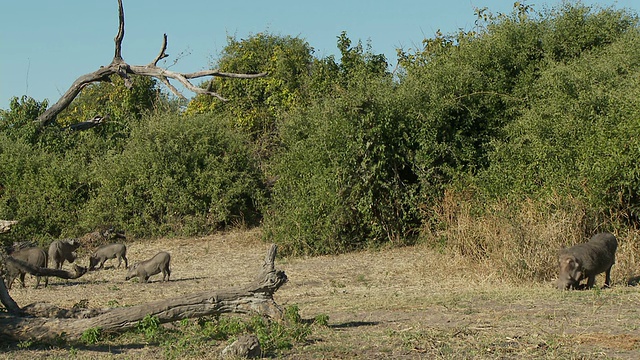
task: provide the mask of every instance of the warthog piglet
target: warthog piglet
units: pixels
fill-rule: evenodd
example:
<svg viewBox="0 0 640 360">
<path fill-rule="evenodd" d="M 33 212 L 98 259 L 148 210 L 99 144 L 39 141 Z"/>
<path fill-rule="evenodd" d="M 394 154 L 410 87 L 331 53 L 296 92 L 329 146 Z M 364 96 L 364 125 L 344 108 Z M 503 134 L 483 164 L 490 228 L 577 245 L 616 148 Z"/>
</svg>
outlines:
<svg viewBox="0 0 640 360">
<path fill-rule="evenodd" d="M 89 270 L 94 270 L 98 264 L 98 268 L 103 268 L 105 262 L 110 259 L 118 258 L 118 263 L 117 267 L 120 268 L 122 260 L 124 260 L 126 269 L 128 266 L 128 261 L 126 257 L 126 246 L 123 244 L 107 244 L 99 247 L 96 250 L 89 258 Z"/>
<path fill-rule="evenodd" d="M 170 273 L 170 254 L 166 252 L 162 251 L 148 260 L 136 263 L 129 267 L 126 280 L 136 277 L 139 277 L 142 282 L 146 283 L 150 276 L 163 272 L 163 281 L 169 281 Z"/>
<path fill-rule="evenodd" d="M 80 246 L 79 240 L 71 238 L 73 239 L 69 239 L 57 240 L 52 242 L 49 247 L 48 253 L 49 259 L 55 269 L 61 269 L 63 264 L 66 259 L 70 264 L 74 262 L 76 257 L 74 253 L 76 249 Z"/>
</svg>

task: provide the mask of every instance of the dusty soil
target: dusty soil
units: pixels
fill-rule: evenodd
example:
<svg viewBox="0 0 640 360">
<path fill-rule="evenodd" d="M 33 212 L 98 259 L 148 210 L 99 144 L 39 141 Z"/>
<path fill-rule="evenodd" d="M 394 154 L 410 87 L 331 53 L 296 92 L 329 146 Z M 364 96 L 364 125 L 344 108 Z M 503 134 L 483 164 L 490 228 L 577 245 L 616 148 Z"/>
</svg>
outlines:
<svg viewBox="0 0 640 360">
<path fill-rule="evenodd" d="M 293 359 L 361 359 L 556 358 L 580 359 L 607 358 L 640 359 L 640 289 L 615 283 L 613 289 L 563 292 L 555 290 L 551 283 L 515 284 L 503 280 L 483 264 L 476 264 L 420 246 L 309 258 L 278 258 L 275 266 L 285 271 L 290 281 L 276 293 L 275 301 L 284 306 L 297 304 L 303 318 L 310 319 L 322 314 L 329 315 L 329 327 L 316 327 L 307 344 L 300 344 L 282 356 Z M 16 285 L 10 293 L 20 305 L 44 301 L 68 308 L 86 298 L 89 307 L 127 306 L 180 295 L 247 284 L 258 272 L 269 245 L 259 241 L 259 230 L 252 230 L 188 239 L 163 239 L 128 243 L 128 257 L 131 262 L 147 259 L 162 249 L 172 254 L 172 274 L 170 283 L 162 283 L 160 274 L 153 277 L 148 285 L 124 280 L 126 270 L 114 268 L 115 260 L 107 261 L 107 269 L 92 272 L 76 280 L 51 279 L 47 289 L 33 289 L 34 279 L 28 277 L 25 290 Z M 162 352 L 152 345 L 140 344 L 117 347 L 0 349 L 0 358 L 12 359 L 65 358 L 163 358 Z M 88 253 L 79 259 L 81 265 L 88 263 Z M 217 358 L 212 352 L 202 358 Z"/>
</svg>

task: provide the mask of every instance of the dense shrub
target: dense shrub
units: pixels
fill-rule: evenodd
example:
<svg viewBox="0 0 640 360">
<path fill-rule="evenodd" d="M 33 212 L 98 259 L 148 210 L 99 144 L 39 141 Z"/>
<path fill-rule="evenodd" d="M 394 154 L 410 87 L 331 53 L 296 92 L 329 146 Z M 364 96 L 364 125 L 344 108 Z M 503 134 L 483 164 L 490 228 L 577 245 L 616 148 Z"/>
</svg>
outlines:
<svg viewBox="0 0 640 360">
<path fill-rule="evenodd" d="M 269 210 L 265 216 L 265 233 L 267 238 L 281 244 L 285 252 L 313 254 L 337 252 L 390 242 L 397 244 L 410 241 L 418 227 L 417 210 L 413 207 L 416 190 L 416 179 L 411 169 L 411 131 L 404 122 L 394 103 L 393 86 L 387 78 L 361 80 L 358 90 L 333 99 L 328 99 L 288 119 L 282 131 L 283 150 L 275 159 L 272 171 L 279 178 L 274 186 Z"/>
<path fill-rule="evenodd" d="M 259 207 L 263 197 L 263 182 L 251 156 L 246 138 L 237 132 L 222 119 L 209 115 L 202 115 L 184 118 L 177 115 L 159 115 L 150 118 L 132 131 L 130 140 L 122 152 L 111 152 L 91 165 L 92 188 L 96 189 L 87 204 L 83 218 L 83 222 L 116 223 L 139 235 L 164 235 L 171 234 L 190 235 L 204 233 L 231 224 L 256 224 L 260 217 Z"/>
<path fill-rule="evenodd" d="M 502 137 L 504 126 L 526 106 L 528 86 L 537 77 L 541 53 L 538 39 L 540 31 L 534 21 L 513 16 L 504 18 L 493 24 L 484 32 L 461 33 L 451 36 L 439 34 L 433 39 L 425 40 L 424 48 L 412 54 L 405 54 L 401 62 L 403 70 L 400 80 L 399 91 L 406 104 L 405 114 L 407 121 L 416 123 L 415 140 L 418 144 L 413 165 L 421 184 L 422 201 L 430 206 L 439 201 L 445 189 L 458 179 L 488 166 L 492 140 Z"/>
<path fill-rule="evenodd" d="M 594 51 L 568 63 L 556 63 L 549 66 L 536 84 L 531 107 L 505 128 L 506 136 L 504 140 L 494 142 L 496 151 L 491 154 L 491 165 L 480 177 L 487 192 L 501 197 L 510 194 L 519 194 L 529 196 L 555 194 L 582 199 L 591 209 L 616 213 L 620 211 L 633 213 L 636 218 L 640 207 L 640 170 L 636 164 L 640 154 L 640 104 L 638 97 L 640 90 L 638 79 L 640 75 L 640 35 L 636 32 L 631 32 L 603 50 Z"/>
<path fill-rule="evenodd" d="M 292 108 L 304 102 L 303 87 L 312 59 L 313 49 L 306 41 L 298 37 L 280 36 L 268 33 L 259 33 L 237 41 L 234 37 L 228 37 L 228 42 L 214 67 L 225 72 L 248 74 L 266 72 L 268 76 L 250 80 L 237 80 L 217 77 L 203 85 L 218 93 L 231 101 L 223 102 L 209 96 L 199 95 L 190 101 L 186 111 L 190 114 L 213 112 L 218 113 L 223 112 L 229 115 L 237 126 L 252 134 L 254 138 L 263 141 L 269 141 L 275 130 L 276 120 Z"/>
<path fill-rule="evenodd" d="M 17 240 L 46 239 L 56 238 L 73 232 L 76 228 L 79 212 L 88 196 L 85 168 L 81 159 L 70 154 L 66 157 L 46 152 L 21 140 L 12 139 L 0 133 L 0 204 L 0 219 L 20 219 L 20 224 L 7 236 Z"/>
</svg>

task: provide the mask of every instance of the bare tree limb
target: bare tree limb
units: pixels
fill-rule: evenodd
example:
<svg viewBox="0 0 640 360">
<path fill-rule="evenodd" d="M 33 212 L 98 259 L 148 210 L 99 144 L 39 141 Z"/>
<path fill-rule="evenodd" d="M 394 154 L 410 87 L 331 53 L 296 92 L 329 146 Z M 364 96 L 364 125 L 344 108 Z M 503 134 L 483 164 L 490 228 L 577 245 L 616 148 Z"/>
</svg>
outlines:
<svg viewBox="0 0 640 360">
<path fill-rule="evenodd" d="M 18 305 L 9 294 L 4 281 L 0 278 L 0 301 L 4 306 L 10 314 L 17 315 L 21 313 L 21 309 Z"/>
<path fill-rule="evenodd" d="M 186 97 L 176 88 L 169 82 L 167 78 L 163 76 L 159 78 L 160 81 L 171 90 L 173 94 L 182 99 L 186 100 Z"/>
<path fill-rule="evenodd" d="M 122 55 L 121 47 L 124 36 L 124 30 L 125 32 L 124 23 L 124 12 L 123 7 L 122 0 L 118 0 L 119 14 L 119 25 L 118 32 L 114 40 L 115 42 L 115 52 L 114 57 L 112 62 L 124 62 Z"/>
<path fill-rule="evenodd" d="M 4 264 L 0 264 L 0 303 L 2 303 L 9 313 L 14 314 L 20 314 L 20 309 L 16 302 L 10 296 L 3 280 L 5 269 Z M 10 232 L 11 226 L 18 223 L 18 221 L 0 220 L 0 233 Z M 6 257 L 2 250 L 0 252 L 0 260 Z"/>
<path fill-rule="evenodd" d="M 124 13 L 122 0 L 118 0 L 119 12 L 119 23 L 118 32 L 115 38 L 115 51 L 113 61 L 108 65 L 102 67 L 94 72 L 80 76 L 62 96 L 59 100 L 38 117 L 36 121 L 41 128 L 50 124 L 56 119 L 57 115 L 70 105 L 72 101 L 76 98 L 85 86 L 95 82 L 109 82 L 111 75 L 117 74 L 123 78 L 127 87 L 131 87 L 131 80 L 129 75 L 136 75 L 153 77 L 158 79 L 172 91 L 176 96 L 185 99 L 184 95 L 179 92 L 169 81 L 170 78 L 176 80 L 193 93 L 213 96 L 221 100 L 226 101 L 224 97 L 210 89 L 203 89 L 192 84 L 189 80 L 203 77 L 212 76 L 241 79 L 249 79 L 266 76 L 266 73 L 250 74 L 225 73 L 218 70 L 207 70 L 190 73 L 183 73 L 175 72 L 156 66 L 161 59 L 168 57 L 166 53 L 167 43 L 167 35 L 165 34 L 160 52 L 150 64 L 142 66 L 130 65 L 125 62 L 122 56 L 122 43 L 125 31 L 124 24 Z"/>
<path fill-rule="evenodd" d="M 36 276 L 51 276 L 58 277 L 64 279 L 76 279 L 87 273 L 87 268 L 79 266 L 77 264 L 73 264 L 74 271 L 70 271 L 59 269 L 46 268 L 35 266 L 27 262 L 14 258 L 10 256 L 6 256 L 3 260 L 8 264 L 22 271 L 30 274 Z"/>
</svg>

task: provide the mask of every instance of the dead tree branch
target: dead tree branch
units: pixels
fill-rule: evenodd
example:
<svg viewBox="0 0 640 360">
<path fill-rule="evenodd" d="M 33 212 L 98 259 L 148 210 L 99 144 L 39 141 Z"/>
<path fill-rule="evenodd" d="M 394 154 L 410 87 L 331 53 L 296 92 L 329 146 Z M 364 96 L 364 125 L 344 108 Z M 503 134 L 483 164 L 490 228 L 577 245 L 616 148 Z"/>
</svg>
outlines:
<svg viewBox="0 0 640 360">
<path fill-rule="evenodd" d="M 76 264 L 73 264 L 74 271 L 69 271 L 60 269 L 44 268 L 32 265 L 24 261 L 8 256 L 2 259 L 7 263 L 20 270 L 35 276 L 49 276 L 58 277 L 64 279 L 76 279 L 80 277 L 86 273 L 87 269 Z"/>
<path fill-rule="evenodd" d="M 202 89 L 192 84 L 189 79 L 212 76 L 243 79 L 263 77 L 267 73 L 249 74 L 225 73 L 218 70 L 207 70 L 186 74 L 172 71 L 156 66 L 161 59 L 168 57 L 166 53 L 167 43 L 167 37 L 165 33 L 160 53 L 147 65 L 139 66 L 126 64 L 122 56 L 122 43 L 125 31 L 124 24 L 124 13 L 122 0 L 118 0 L 119 10 L 119 25 L 118 32 L 115 38 L 115 51 L 113 61 L 108 65 L 102 67 L 94 72 L 80 76 L 63 95 L 60 99 L 37 118 L 36 122 L 42 127 L 50 124 L 56 119 L 57 115 L 70 105 L 72 101 L 76 98 L 85 86 L 95 82 L 109 82 L 112 75 L 117 74 L 124 79 L 125 85 L 131 86 L 129 75 L 151 76 L 158 79 L 164 84 L 178 97 L 185 98 L 175 86 L 171 85 L 169 79 L 173 79 L 179 82 L 187 89 L 192 92 L 216 97 L 223 101 L 227 101 L 224 97 L 210 89 Z"/>
<path fill-rule="evenodd" d="M 118 32 L 114 40 L 115 42 L 115 52 L 114 57 L 112 63 L 120 62 L 124 62 L 121 50 L 121 46 L 124 36 L 125 27 L 124 26 L 124 12 L 123 7 L 122 0 L 118 0 L 118 4 L 119 24 Z"/>
</svg>

